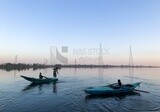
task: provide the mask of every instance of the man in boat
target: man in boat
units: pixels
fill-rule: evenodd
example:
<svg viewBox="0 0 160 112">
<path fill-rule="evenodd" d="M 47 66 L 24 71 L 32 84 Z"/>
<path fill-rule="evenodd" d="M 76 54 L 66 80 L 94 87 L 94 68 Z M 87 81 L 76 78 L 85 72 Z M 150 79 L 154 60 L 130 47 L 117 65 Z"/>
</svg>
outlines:
<svg viewBox="0 0 160 112">
<path fill-rule="evenodd" d="M 118 85 L 121 86 L 122 86 L 121 80 L 119 78 L 118 80 Z"/>
<path fill-rule="evenodd" d="M 122 80 L 118 79 L 118 85 L 117 83 L 111 84 L 108 86 L 114 89 L 119 89 L 122 85 L 121 81 Z"/>
<path fill-rule="evenodd" d="M 43 76 L 41 72 L 40 71 L 39 78 L 39 79 L 43 79 L 44 76 Z"/>
<path fill-rule="evenodd" d="M 53 76 L 56 77 L 57 77 L 57 74 L 59 74 L 58 69 L 58 67 L 55 67 L 53 70 Z"/>
</svg>

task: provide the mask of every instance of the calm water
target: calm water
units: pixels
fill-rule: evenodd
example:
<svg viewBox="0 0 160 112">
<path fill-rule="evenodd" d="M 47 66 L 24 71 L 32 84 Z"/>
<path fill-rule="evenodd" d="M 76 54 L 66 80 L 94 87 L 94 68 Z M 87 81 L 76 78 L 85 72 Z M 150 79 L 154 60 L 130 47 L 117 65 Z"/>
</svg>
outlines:
<svg viewBox="0 0 160 112">
<path fill-rule="evenodd" d="M 160 112 L 160 69 L 155 68 L 135 69 L 133 70 L 116 68 L 104 69 L 66 69 L 66 68 L 59 71 L 60 75 L 58 77 L 60 81 L 56 84 L 47 84 L 41 85 L 31 86 L 29 82 L 21 78 L 20 75 L 32 76 L 33 77 L 38 77 L 39 72 L 42 72 L 44 76 L 52 77 L 52 69 L 40 70 L 35 71 L 31 70 L 27 71 L 14 71 L 8 72 L 0 70 L 0 112 L 135 112 L 139 111 L 144 112 L 150 111 L 156 112 Z M 122 83 L 143 82 L 138 89 L 148 91 L 151 93 L 142 93 L 123 96 L 99 97 L 90 97 L 85 95 L 84 90 L 85 88 L 91 86 L 100 86 L 108 84 L 117 82 L 117 79 L 121 79 Z"/>
</svg>

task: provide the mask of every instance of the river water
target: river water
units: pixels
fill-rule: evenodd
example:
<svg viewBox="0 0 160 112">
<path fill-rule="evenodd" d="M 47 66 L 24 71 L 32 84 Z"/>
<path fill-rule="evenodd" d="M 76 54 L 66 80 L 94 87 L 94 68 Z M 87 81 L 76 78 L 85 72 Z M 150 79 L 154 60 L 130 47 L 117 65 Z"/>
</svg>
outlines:
<svg viewBox="0 0 160 112">
<path fill-rule="evenodd" d="M 62 68 L 59 72 L 60 74 L 58 75 L 59 81 L 55 84 L 32 85 L 27 81 L 19 76 L 22 75 L 33 77 L 37 77 L 41 71 L 44 76 L 52 77 L 53 69 L 44 69 L 33 71 L 32 69 L 25 71 L 12 71 L 8 72 L 0 69 L 0 112 L 139 112 L 137 111 L 144 112 L 160 112 L 160 68 L 137 68 L 133 69 L 125 68 L 111 68 L 101 69 L 103 68 L 86 69 Z M 142 90 L 150 92 L 148 93 L 141 92 L 120 96 L 95 97 L 91 97 L 85 94 L 84 90 L 86 87 L 97 86 L 102 86 L 113 83 L 117 82 L 118 79 L 121 79 L 122 83 L 127 83 L 142 82 L 140 87 L 136 88 Z"/>
</svg>

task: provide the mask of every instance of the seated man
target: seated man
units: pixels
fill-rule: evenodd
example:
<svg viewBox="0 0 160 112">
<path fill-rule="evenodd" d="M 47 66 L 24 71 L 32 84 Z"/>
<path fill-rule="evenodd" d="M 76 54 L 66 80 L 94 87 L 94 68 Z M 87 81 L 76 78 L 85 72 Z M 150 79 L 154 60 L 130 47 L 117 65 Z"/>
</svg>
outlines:
<svg viewBox="0 0 160 112">
<path fill-rule="evenodd" d="M 118 83 L 115 83 L 108 86 L 112 88 L 114 89 L 118 89 L 122 87 L 122 84 L 120 79 L 118 79 Z"/>
<path fill-rule="evenodd" d="M 118 80 L 118 85 L 121 86 L 122 86 L 121 80 L 119 78 Z"/>
<path fill-rule="evenodd" d="M 39 79 L 43 79 L 44 75 L 43 77 L 41 72 L 40 71 L 39 78 Z"/>
</svg>

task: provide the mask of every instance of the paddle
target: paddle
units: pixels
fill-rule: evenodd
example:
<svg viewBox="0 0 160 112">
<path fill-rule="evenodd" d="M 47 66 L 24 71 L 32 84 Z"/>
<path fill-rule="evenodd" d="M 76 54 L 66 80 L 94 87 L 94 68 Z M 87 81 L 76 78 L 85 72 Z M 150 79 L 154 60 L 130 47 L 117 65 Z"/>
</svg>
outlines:
<svg viewBox="0 0 160 112">
<path fill-rule="evenodd" d="M 47 79 L 46 75 L 45 77 L 44 75 L 43 77 Z"/>
<path fill-rule="evenodd" d="M 134 89 L 134 91 L 142 92 L 146 93 L 150 93 L 147 91 L 146 91 Z"/>
</svg>

